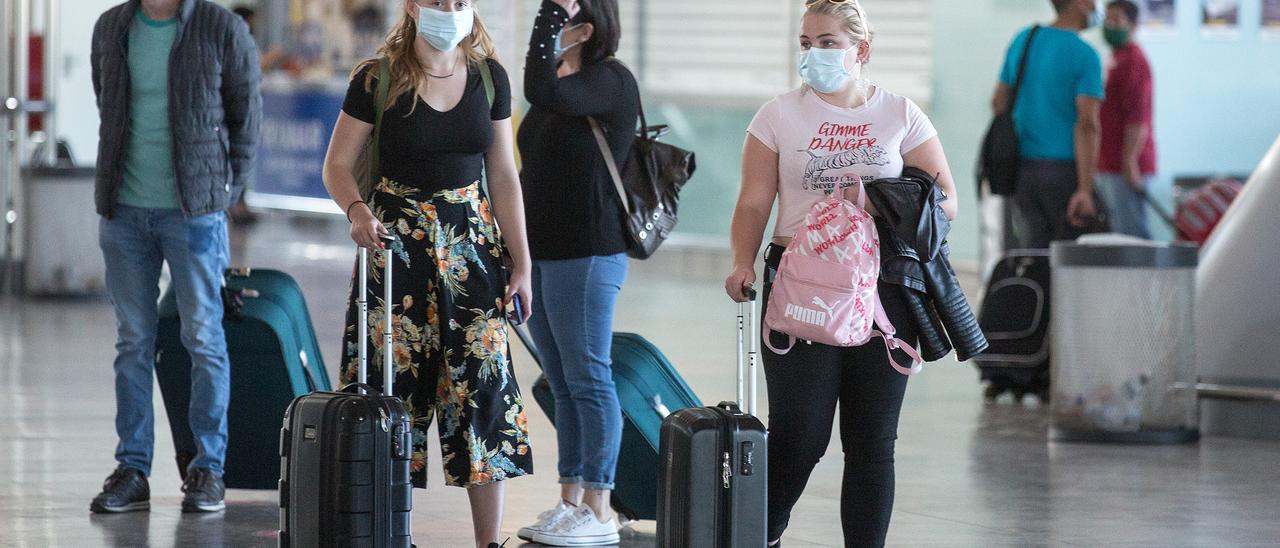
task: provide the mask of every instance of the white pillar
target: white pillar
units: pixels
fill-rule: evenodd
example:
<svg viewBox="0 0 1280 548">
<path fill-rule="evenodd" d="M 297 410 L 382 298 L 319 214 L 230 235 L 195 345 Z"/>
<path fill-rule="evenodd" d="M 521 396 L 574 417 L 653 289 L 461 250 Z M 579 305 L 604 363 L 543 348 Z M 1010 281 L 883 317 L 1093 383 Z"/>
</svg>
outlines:
<svg viewBox="0 0 1280 548">
<path fill-rule="evenodd" d="M 1280 244 L 1280 181 L 1280 142 L 1278 138 L 1223 218 L 1202 252 L 1197 283 L 1197 360 L 1200 374 L 1205 380 L 1262 388 L 1280 389 L 1280 360 L 1275 342 L 1280 334 Z M 1280 440 L 1280 411 L 1275 403 L 1202 400 L 1202 429 L 1206 434 L 1235 435 Z"/>
</svg>

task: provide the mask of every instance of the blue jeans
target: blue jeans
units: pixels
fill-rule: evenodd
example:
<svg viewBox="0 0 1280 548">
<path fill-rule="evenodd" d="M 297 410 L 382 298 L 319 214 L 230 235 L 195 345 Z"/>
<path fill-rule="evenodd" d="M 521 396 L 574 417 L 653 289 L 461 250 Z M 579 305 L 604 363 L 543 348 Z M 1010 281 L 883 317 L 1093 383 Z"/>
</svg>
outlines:
<svg viewBox="0 0 1280 548">
<path fill-rule="evenodd" d="M 158 316 L 157 303 L 162 262 L 168 262 L 181 322 L 181 341 L 192 357 L 192 381 L 189 420 L 198 451 L 189 468 L 206 468 L 221 476 L 227 444 L 227 410 L 230 392 L 230 368 L 222 322 L 221 284 L 229 259 L 226 213 L 215 213 L 188 219 L 178 210 L 136 208 L 118 205 L 113 219 L 100 219 L 100 244 L 105 260 L 107 289 L 116 313 L 118 334 L 114 366 L 117 407 L 116 426 L 119 441 L 115 457 L 120 465 L 150 474 L 154 442 L 153 384 Z"/>
<path fill-rule="evenodd" d="M 1125 234 L 1150 240 L 1151 236 L 1147 222 L 1146 202 L 1141 192 L 1133 189 L 1121 174 L 1111 173 L 1099 173 L 1096 178 L 1098 192 L 1106 204 L 1110 216 L 1111 232 Z M 1142 183 L 1144 190 L 1149 186 L 1150 176 L 1144 176 Z"/>
<path fill-rule="evenodd" d="M 612 323 L 615 302 L 629 270 L 626 254 L 566 260 L 535 261 L 532 277 L 534 303 L 529 328 L 537 348 L 544 372 L 555 398 L 556 429 L 559 454 L 558 471 L 562 485 L 581 483 L 585 489 L 613 489 L 623 426 L 621 411 L 611 370 Z"/>
</svg>

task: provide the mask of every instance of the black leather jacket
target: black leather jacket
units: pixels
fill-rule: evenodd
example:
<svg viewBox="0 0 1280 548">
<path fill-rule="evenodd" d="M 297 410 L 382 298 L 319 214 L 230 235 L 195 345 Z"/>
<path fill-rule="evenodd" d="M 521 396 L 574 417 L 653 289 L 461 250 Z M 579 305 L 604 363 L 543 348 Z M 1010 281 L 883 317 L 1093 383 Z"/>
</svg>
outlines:
<svg viewBox="0 0 1280 548">
<path fill-rule="evenodd" d="M 964 294 L 949 260 L 949 248 L 946 241 L 950 228 L 950 221 L 941 206 L 945 196 L 933 177 L 917 168 L 907 167 L 901 177 L 876 180 L 866 186 L 868 198 L 881 215 L 876 221 L 881 235 L 882 280 L 900 287 L 920 338 L 921 354 L 926 361 L 936 361 L 944 357 L 954 348 L 960 361 L 965 361 L 986 350 L 988 343 Z"/>
</svg>

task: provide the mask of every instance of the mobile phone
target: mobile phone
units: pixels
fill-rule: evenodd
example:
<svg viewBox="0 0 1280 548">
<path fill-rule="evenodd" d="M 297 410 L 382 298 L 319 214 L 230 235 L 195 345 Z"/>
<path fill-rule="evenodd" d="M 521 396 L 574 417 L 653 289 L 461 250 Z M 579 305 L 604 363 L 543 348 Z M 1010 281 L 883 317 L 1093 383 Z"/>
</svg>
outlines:
<svg viewBox="0 0 1280 548">
<path fill-rule="evenodd" d="M 507 316 L 509 321 L 514 325 L 520 325 L 524 323 L 524 309 L 521 296 L 517 293 L 512 300 L 512 310 L 509 310 Z"/>
</svg>

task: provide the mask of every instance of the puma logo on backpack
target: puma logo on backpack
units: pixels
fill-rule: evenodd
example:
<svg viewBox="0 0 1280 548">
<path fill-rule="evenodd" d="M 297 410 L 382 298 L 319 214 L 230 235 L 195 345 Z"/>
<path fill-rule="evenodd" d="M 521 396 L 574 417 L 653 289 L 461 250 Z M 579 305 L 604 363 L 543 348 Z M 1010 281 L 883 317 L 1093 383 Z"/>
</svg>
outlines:
<svg viewBox="0 0 1280 548">
<path fill-rule="evenodd" d="M 786 308 L 785 317 L 793 319 L 800 322 L 819 327 L 824 327 L 828 320 L 828 316 L 819 311 L 792 304 L 788 304 Z"/>
</svg>

